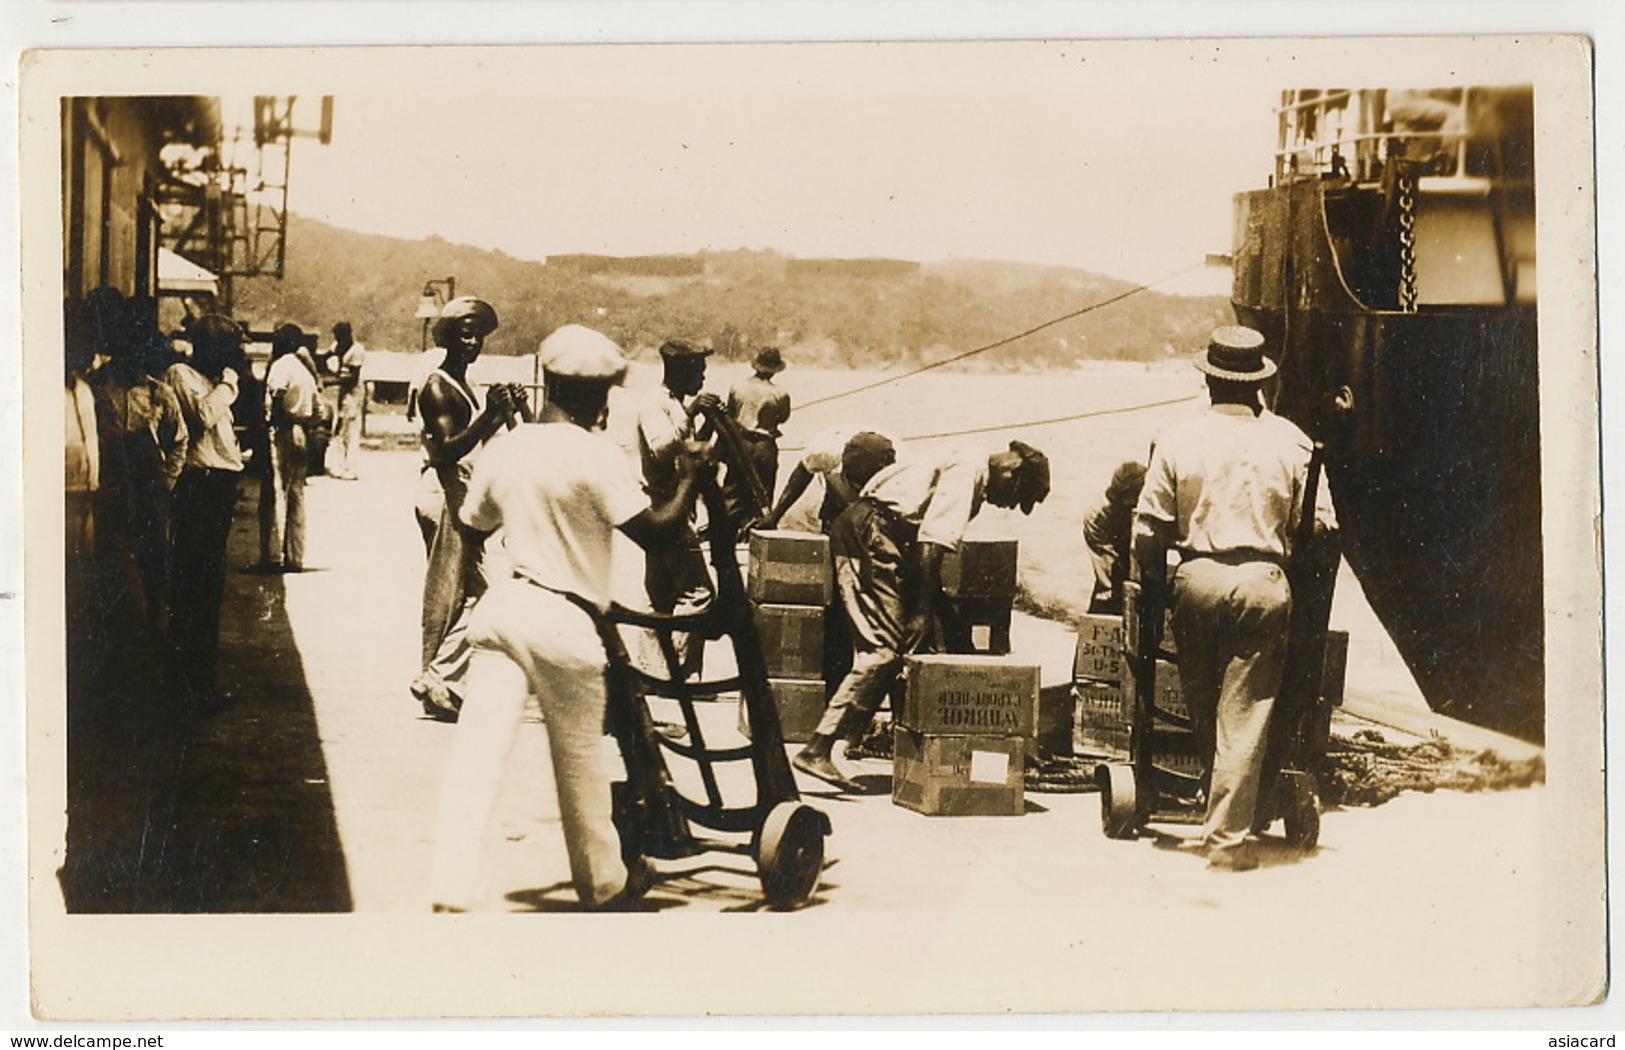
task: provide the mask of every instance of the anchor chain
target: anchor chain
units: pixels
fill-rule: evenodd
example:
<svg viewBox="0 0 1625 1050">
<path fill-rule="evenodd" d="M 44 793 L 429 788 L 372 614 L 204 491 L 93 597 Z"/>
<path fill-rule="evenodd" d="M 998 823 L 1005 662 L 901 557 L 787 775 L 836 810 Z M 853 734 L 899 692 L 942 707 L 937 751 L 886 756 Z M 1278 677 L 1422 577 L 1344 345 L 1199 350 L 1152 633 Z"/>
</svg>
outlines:
<svg viewBox="0 0 1625 1050">
<path fill-rule="evenodd" d="M 1398 294 L 1400 311 L 1413 314 L 1417 307 L 1415 238 L 1416 177 L 1409 169 L 1399 173 L 1397 177 L 1400 269 L 1400 277 Z"/>
</svg>

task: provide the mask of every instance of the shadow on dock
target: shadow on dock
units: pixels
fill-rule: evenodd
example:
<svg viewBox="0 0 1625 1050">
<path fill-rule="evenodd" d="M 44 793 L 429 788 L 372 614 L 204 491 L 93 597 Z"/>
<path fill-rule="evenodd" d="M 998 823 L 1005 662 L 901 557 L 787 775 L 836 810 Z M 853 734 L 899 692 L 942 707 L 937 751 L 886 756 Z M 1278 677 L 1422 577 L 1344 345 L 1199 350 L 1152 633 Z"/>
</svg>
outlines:
<svg viewBox="0 0 1625 1050">
<path fill-rule="evenodd" d="M 70 646 L 67 760 L 67 835 L 65 863 L 58 876 L 69 913 L 276 913 L 349 911 L 351 894 L 310 693 L 283 602 L 283 577 L 243 571 L 257 560 L 257 479 L 245 479 L 238 498 L 228 545 L 228 571 L 221 617 L 219 682 L 223 703 L 211 713 L 187 713 L 166 689 L 154 645 L 126 645 L 122 654 L 102 639 Z"/>
</svg>

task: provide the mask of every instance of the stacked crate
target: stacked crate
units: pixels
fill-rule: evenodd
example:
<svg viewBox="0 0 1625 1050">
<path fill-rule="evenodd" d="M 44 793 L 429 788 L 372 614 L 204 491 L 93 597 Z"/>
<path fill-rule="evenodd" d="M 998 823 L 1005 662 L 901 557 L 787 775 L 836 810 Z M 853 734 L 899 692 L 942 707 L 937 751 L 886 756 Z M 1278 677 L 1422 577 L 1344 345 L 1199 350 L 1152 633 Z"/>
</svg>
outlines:
<svg viewBox="0 0 1625 1050">
<path fill-rule="evenodd" d="M 1094 755 L 1116 761 L 1127 761 L 1129 746 L 1129 729 L 1133 703 L 1123 645 L 1124 631 L 1122 617 L 1113 615 L 1086 615 L 1080 621 L 1073 671 L 1074 727 L 1073 744 L 1075 753 Z"/>
<path fill-rule="evenodd" d="M 1129 736 L 1135 693 L 1133 670 L 1125 656 L 1125 630 L 1122 616 L 1089 615 L 1081 618 L 1073 670 L 1075 714 L 1074 751 L 1123 762 L 1129 758 Z M 1322 696 L 1334 706 L 1342 702 L 1348 643 L 1347 631 L 1328 631 L 1321 683 Z M 1159 712 L 1186 723 L 1190 716 L 1183 697 L 1176 662 L 1162 658 L 1157 665 L 1155 706 Z M 1194 776 L 1200 773 L 1198 758 L 1172 755 L 1166 757 L 1167 766 Z M 1161 649 L 1170 655 L 1177 655 L 1170 624 L 1165 618 Z M 1165 729 L 1174 725 L 1163 720 Z"/>
<path fill-rule="evenodd" d="M 974 652 L 1001 655 L 1010 653 L 1010 625 L 1017 578 L 1017 541 L 1013 539 L 987 540 L 964 539 L 957 550 L 951 550 L 944 554 L 940 571 L 941 592 L 954 606 L 968 635 L 969 646 Z"/>
<path fill-rule="evenodd" d="M 823 674 L 825 610 L 835 596 L 828 538 L 820 534 L 773 530 L 753 532 L 750 537 L 747 574 L 747 591 L 785 741 L 799 743 L 809 740 L 823 713 L 825 698 Z"/>
<path fill-rule="evenodd" d="M 1025 759 L 1036 720 L 1041 668 L 994 656 L 925 655 L 907 657 L 904 702 L 894 724 L 893 803 L 930 815 L 1020 815 L 1025 808 Z"/>
</svg>

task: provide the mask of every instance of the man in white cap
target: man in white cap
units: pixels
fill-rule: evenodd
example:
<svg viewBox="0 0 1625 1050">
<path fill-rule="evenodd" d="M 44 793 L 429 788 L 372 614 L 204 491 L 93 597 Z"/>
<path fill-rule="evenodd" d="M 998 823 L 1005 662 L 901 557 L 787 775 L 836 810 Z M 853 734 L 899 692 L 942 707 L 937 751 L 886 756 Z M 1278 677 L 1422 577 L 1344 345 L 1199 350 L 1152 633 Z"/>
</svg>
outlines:
<svg viewBox="0 0 1625 1050">
<path fill-rule="evenodd" d="M 1255 818 L 1271 715 L 1282 677 L 1292 596 L 1285 571 L 1303 509 L 1312 449 L 1311 441 L 1297 426 L 1265 409 L 1259 385 L 1276 371 L 1275 363 L 1263 355 L 1263 335 L 1249 328 L 1228 325 L 1213 331 L 1207 350 L 1196 352 L 1195 366 L 1207 376 L 1211 409 L 1162 433 L 1155 444 L 1134 518 L 1133 553 L 1142 580 L 1162 580 L 1170 547 L 1181 555 L 1171 583 L 1172 621 L 1182 693 L 1204 753 L 1211 755 L 1203 844 L 1211 868 L 1235 872 L 1258 866 L 1246 840 Z M 1335 530 L 1336 523 L 1327 485 L 1320 486 L 1314 511 L 1316 532 Z"/>
<path fill-rule="evenodd" d="M 645 548 L 686 523 L 694 501 L 698 445 L 686 445 L 673 456 L 674 486 L 671 496 L 651 507 L 631 459 L 603 432 L 610 389 L 623 380 L 627 365 L 617 345 L 597 331 L 569 324 L 540 343 L 546 401 L 539 420 L 491 440 L 474 469 L 460 515 L 467 528 L 487 534 L 499 529 L 514 575 L 493 582 L 471 615 L 468 634 L 473 648 L 466 679 L 468 697 L 458 727 L 440 804 L 432 885 L 435 910 L 463 910 L 478 904 L 479 849 L 529 692 L 538 697 L 544 717 L 573 883 L 581 902 L 591 909 L 619 908 L 642 893 L 651 876 L 640 860 L 627 868 L 611 816 L 611 764 L 604 753 L 605 653 L 587 605 L 602 611 L 609 606 L 616 530 Z"/>
</svg>

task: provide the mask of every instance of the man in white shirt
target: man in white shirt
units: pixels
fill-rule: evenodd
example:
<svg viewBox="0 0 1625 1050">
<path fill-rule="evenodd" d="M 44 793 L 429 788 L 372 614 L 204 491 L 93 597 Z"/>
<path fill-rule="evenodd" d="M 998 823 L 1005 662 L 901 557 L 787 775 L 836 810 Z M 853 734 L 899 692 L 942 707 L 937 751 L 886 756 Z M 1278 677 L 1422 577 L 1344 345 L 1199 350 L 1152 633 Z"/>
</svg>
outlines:
<svg viewBox="0 0 1625 1050">
<path fill-rule="evenodd" d="M 693 419 L 702 408 L 720 409 L 721 401 L 712 394 L 702 392 L 710 350 L 672 339 L 662 345 L 663 380 L 661 390 L 642 405 L 637 418 L 637 437 L 645 491 L 653 503 L 668 499 L 676 486 L 675 464 L 685 443 L 708 434 L 708 426 Z M 691 519 L 647 551 L 645 584 L 651 610 L 664 614 L 696 612 L 708 606 L 714 595 L 714 586 Z M 674 651 L 668 656 L 682 675 L 697 674 L 704 647 L 684 635 L 673 638 Z"/>
<path fill-rule="evenodd" d="M 261 535 L 262 566 L 270 570 L 295 573 L 303 571 L 305 540 L 305 487 L 310 465 L 307 428 L 315 422 L 318 396 L 317 377 L 298 352 L 305 342 L 305 334 L 297 325 L 285 324 L 273 332 L 271 361 L 266 381 L 266 416 L 270 432 L 270 491 L 273 507 Z"/>
<path fill-rule="evenodd" d="M 171 638 L 174 661 L 172 678 L 184 701 L 197 710 L 216 706 L 215 673 L 218 655 L 218 622 L 226 569 L 226 544 L 244 462 L 235 433 L 232 407 L 239 395 L 239 368 L 247 369 L 242 353 L 243 332 L 232 319 L 214 314 L 202 316 L 190 329 L 191 361 L 172 364 L 163 377 L 175 392 L 190 434 L 186 463 L 173 491 Z"/>
<path fill-rule="evenodd" d="M 590 609 L 603 610 L 609 605 L 616 531 L 647 547 L 686 523 L 695 495 L 696 446 L 687 443 L 673 454 L 671 496 L 650 506 L 629 457 L 602 432 L 610 388 L 623 380 L 627 364 L 616 344 L 598 332 L 570 324 L 549 335 L 539 347 L 546 395 L 541 418 L 491 440 L 474 469 L 462 508 L 463 524 L 485 535 L 499 530 L 514 575 L 493 582 L 474 608 L 467 633 L 473 648 L 466 677 L 468 700 L 462 711 L 441 797 L 431 889 L 435 911 L 461 911 L 477 905 L 480 847 L 529 692 L 539 697 L 548 736 L 559 806 L 574 885 L 582 904 L 592 909 L 619 908 L 644 892 L 651 876 L 640 858 L 628 868 L 611 815 L 611 765 L 604 754 L 605 652 Z"/>
<path fill-rule="evenodd" d="M 365 387 L 361 379 L 365 361 L 365 347 L 355 340 L 350 322 L 342 321 L 333 326 L 334 343 L 332 353 L 338 363 L 337 392 L 337 464 L 328 474 L 335 479 L 354 480 L 360 436 Z"/>
<path fill-rule="evenodd" d="M 927 639 L 930 614 L 939 592 L 942 555 L 959 545 L 968 524 L 985 503 L 1028 513 L 1049 494 L 1049 461 L 1042 451 L 1014 440 L 1007 450 L 986 456 L 949 450 L 895 464 L 871 477 L 857 501 L 834 522 L 830 534 L 838 587 L 853 629 L 856 650 L 852 668 L 831 699 L 810 742 L 791 759 L 795 768 L 850 792 L 856 787 L 833 762 L 832 749 L 837 740 L 857 741 L 902 670 L 905 656 L 920 649 Z"/>
<path fill-rule="evenodd" d="M 1141 580 L 1161 581 L 1166 572 L 1166 551 L 1176 548 L 1181 558 L 1171 583 L 1172 619 L 1183 699 L 1190 710 L 1199 746 L 1211 757 L 1203 842 L 1210 868 L 1235 872 L 1258 866 L 1245 840 L 1254 823 L 1271 718 L 1283 671 L 1292 597 L 1285 570 L 1304 508 L 1313 443 L 1297 426 L 1263 408 L 1259 385 L 1276 371 L 1274 362 L 1263 356 L 1263 335 L 1249 328 L 1228 325 L 1214 331 L 1207 350 L 1196 353 L 1195 366 L 1206 375 L 1212 405 L 1206 413 L 1168 429 L 1155 444 L 1134 518 L 1133 551 Z M 1337 529 L 1328 486 L 1320 486 L 1314 511 L 1316 533 Z"/>
</svg>

